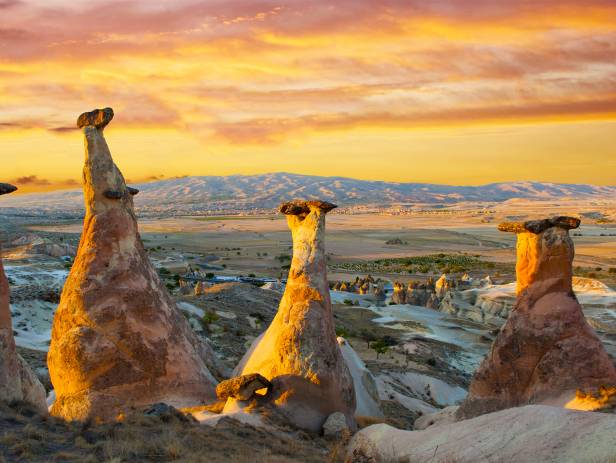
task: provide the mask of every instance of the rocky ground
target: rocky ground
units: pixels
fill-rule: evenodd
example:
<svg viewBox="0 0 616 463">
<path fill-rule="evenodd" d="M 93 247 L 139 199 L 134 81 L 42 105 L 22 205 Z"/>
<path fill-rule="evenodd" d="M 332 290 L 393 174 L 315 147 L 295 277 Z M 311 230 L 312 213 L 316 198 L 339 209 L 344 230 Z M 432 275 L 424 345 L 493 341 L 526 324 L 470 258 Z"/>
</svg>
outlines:
<svg viewBox="0 0 616 463">
<path fill-rule="evenodd" d="M 230 419 L 221 419 L 215 427 L 205 426 L 184 416 L 171 413 L 148 416 L 143 413 L 136 413 L 119 422 L 101 425 L 90 423 L 67 422 L 56 418 L 39 416 L 26 406 L 18 404 L 11 406 L 0 404 L 0 462 L 46 463 L 50 462 L 109 463 L 132 462 L 180 462 L 192 463 L 203 462 L 256 461 L 267 463 L 343 461 L 345 441 L 329 441 L 317 436 L 258 428 Z"/>
<path fill-rule="evenodd" d="M 381 421 L 401 429 L 412 429 L 416 419 L 458 402 L 465 397 L 472 373 L 486 353 L 503 318 L 499 314 L 511 303 L 512 293 L 506 286 L 493 286 L 472 297 L 460 291 L 450 294 L 440 311 L 405 305 L 391 305 L 354 293 L 332 292 L 337 334 L 346 338 L 373 375 L 384 415 Z M 267 430 L 225 419 L 212 428 L 172 417 L 172 426 L 161 426 L 162 418 L 137 415 L 117 425 L 76 425 L 48 418 L 34 417 L 25 407 L 15 406 L 0 409 L 0 452 L 7 461 L 202 461 L 207 448 L 207 461 L 242 461 L 255 458 L 259 461 L 342 461 L 344 442 L 330 442 L 320 437 L 294 433 L 277 425 Z M 242 283 L 224 283 L 205 288 L 199 295 L 183 294 L 177 286 L 171 286 L 173 296 L 195 332 L 208 340 L 220 359 L 224 371 L 230 373 L 252 342 L 269 324 L 275 315 L 281 295 L 281 291 Z M 48 246 L 31 246 L 23 240 L 5 250 L 5 264 L 12 290 L 11 306 L 18 351 L 34 369 L 46 387 L 50 388 L 45 359 L 52 317 L 72 256 L 50 255 Z M 609 351 L 614 352 L 613 310 L 612 289 L 587 282 L 579 282 L 580 299 Z M 165 260 L 164 251 L 156 251 L 155 261 L 160 268 Z M 173 274 L 164 276 L 173 284 Z"/>
</svg>

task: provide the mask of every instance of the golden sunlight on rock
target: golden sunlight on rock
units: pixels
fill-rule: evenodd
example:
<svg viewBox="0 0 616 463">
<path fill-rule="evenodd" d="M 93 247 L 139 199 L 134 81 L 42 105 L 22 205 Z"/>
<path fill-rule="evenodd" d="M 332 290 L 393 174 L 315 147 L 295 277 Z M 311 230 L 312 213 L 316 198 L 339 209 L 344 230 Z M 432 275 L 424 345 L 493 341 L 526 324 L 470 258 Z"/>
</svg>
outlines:
<svg viewBox="0 0 616 463">
<path fill-rule="evenodd" d="M 616 386 L 610 387 L 600 386 L 594 395 L 592 391 L 586 392 L 578 389 L 574 398 L 565 404 L 565 408 L 573 410 L 586 411 L 595 411 L 616 405 Z"/>
<path fill-rule="evenodd" d="M 505 408 L 534 403 L 554 403 L 572 395 L 576 389 L 596 388 L 602 385 L 616 386 L 616 369 L 600 340 L 585 318 L 581 307 L 572 289 L 572 264 L 575 248 L 567 230 L 579 227 L 579 219 L 568 217 L 557 217 L 538 221 L 529 221 L 522 224 L 501 224 L 500 230 L 517 232 L 517 300 L 509 317 L 496 338 L 488 355 L 475 372 L 467 397 L 457 412 L 457 418 L 467 418 Z"/>
<path fill-rule="evenodd" d="M 328 416 L 335 412 L 343 412 L 350 427 L 355 427 L 354 415 L 356 404 L 352 377 L 337 343 L 326 270 L 325 237 L 325 214 L 336 206 L 323 201 L 292 201 L 282 205 L 279 210 L 286 215 L 293 240 L 293 257 L 286 287 L 277 314 L 266 332 L 256 340 L 236 369 L 237 374 L 244 375 L 258 373 L 272 382 L 271 401 L 293 423 L 302 428 L 319 432 Z M 224 411 L 230 411 L 248 407 L 248 403 L 229 399 Z"/>
<path fill-rule="evenodd" d="M 86 213 L 80 245 L 54 318 L 48 361 L 50 375 L 56 392 L 56 399 L 51 410 L 54 415 L 70 420 L 100 419 L 113 420 L 127 409 L 163 401 L 176 406 L 198 405 L 214 398 L 215 379 L 208 368 L 213 367 L 214 355 L 210 348 L 197 338 L 171 298 L 146 254 L 138 232 L 131 191 L 127 187 L 120 171 L 114 163 L 103 135 L 103 129 L 113 117 L 113 111 L 108 108 L 80 115 L 78 123 L 85 135 L 85 165 L 83 173 Z"/>
</svg>

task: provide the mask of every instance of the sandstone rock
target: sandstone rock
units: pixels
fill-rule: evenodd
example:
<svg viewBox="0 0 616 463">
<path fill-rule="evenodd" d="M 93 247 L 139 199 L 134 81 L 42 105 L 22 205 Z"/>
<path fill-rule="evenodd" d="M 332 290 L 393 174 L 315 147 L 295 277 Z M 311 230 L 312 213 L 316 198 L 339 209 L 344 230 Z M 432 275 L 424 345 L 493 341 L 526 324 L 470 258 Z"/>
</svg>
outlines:
<svg viewBox="0 0 616 463">
<path fill-rule="evenodd" d="M 444 408 L 434 413 L 424 415 L 416 419 L 413 425 L 414 430 L 423 430 L 433 426 L 435 427 L 456 422 L 456 414 L 459 406 L 453 405 Z"/>
<path fill-rule="evenodd" d="M 230 398 L 245 401 L 252 399 L 257 391 L 261 389 L 269 389 L 272 383 L 258 373 L 254 373 L 233 378 L 221 382 L 217 385 L 216 390 L 217 397 L 221 400 L 226 400 Z"/>
<path fill-rule="evenodd" d="M 614 455 L 614 443 L 616 439 L 616 414 L 581 412 L 542 405 L 529 405 L 488 414 L 461 422 L 430 427 L 420 431 L 403 431 L 384 424 L 373 425 L 363 429 L 354 436 L 348 446 L 347 463 L 393 463 L 406 462 L 429 463 L 443 462 L 474 463 L 486 461 L 529 463 L 566 463 L 611 461 Z"/>
<path fill-rule="evenodd" d="M 33 406 L 39 413 L 46 414 L 47 410 L 45 389 L 29 366 L 17 352 L 13 334 L 12 321 L 9 303 L 9 284 L 3 268 L 2 260 L 0 258 L 0 401 L 12 402 L 17 401 L 24 401 Z M 18 188 L 11 185 L 0 183 L 0 195 L 11 193 Z"/>
<path fill-rule="evenodd" d="M 442 274 L 440 278 L 436 281 L 435 286 L 436 297 L 443 298 L 447 291 L 451 289 L 452 285 L 452 281 L 448 275 Z"/>
<path fill-rule="evenodd" d="M 346 339 L 338 336 L 337 341 L 340 347 L 343 357 L 352 377 L 353 381 L 356 399 L 356 407 L 355 416 L 374 417 L 380 418 L 384 416 L 380 405 L 379 394 L 376 379 Z"/>
<path fill-rule="evenodd" d="M 406 291 L 406 303 L 409 304 L 419 306 L 425 306 L 427 307 L 432 298 L 435 298 L 435 294 L 434 289 L 425 284 L 415 281 L 411 281 L 408 285 Z"/>
<path fill-rule="evenodd" d="M 393 285 L 393 292 L 391 298 L 391 302 L 394 304 L 407 304 L 406 289 L 403 283 L 396 281 Z"/>
<path fill-rule="evenodd" d="M 475 373 L 469 391 L 469 395 L 458 411 L 458 418 L 474 416 L 496 410 L 531 403 L 557 403 L 563 405 L 574 397 L 577 389 L 589 390 L 603 386 L 616 386 L 616 370 L 598 337 L 587 322 L 572 289 L 572 263 L 574 254 L 573 243 L 568 234 L 567 218 L 549 219 L 553 225 L 537 234 L 526 230 L 518 233 L 516 274 L 518 297 L 511 314 L 495 340 L 489 353 Z"/>
<path fill-rule="evenodd" d="M 125 410 L 162 402 L 178 407 L 195 405 L 215 399 L 215 380 L 207 366 L 214 364 L 214 355 L 209 346 L 199 341 L 169 295 L 147 255 L 139 236 L 132 198 L 127 189 L 123 176 L 113 161 L 101 129 L 113 116 L 112 110 L 97 110 L 81 116 L 79 125 L 84 127 L 85 144 L 84 191 L 86 211 L 82 236 L 77 255 L 65 285 L 53 323 L 48 365 L 57 398 L 51 410 L 53 414 L 71 420 L 112 419 Z M 107 191 L 119 192 L 120 196 L 109 199 Z"/>
<path fill-rule="evenodd" d="M 77 124 L 77 128 L 83 128 L 89 126 L 93 126 L 98 129 L 104 129 L 114 117 L 114 111 L 110 108 L 105 108 L 103 109 L 96 109 L 92 111 L 83 113 L 78 117 Z"/>
<path fill-rule="evenodd" d="M 425 305 L 426 307 L 434 310 L 438 310 L 440 304 L 440 300 L 439 299 L 436 295 L 435 293 L 431 293 Z"/>
<path fill-rule="evenodd" d="M 352 378 L 337 343 L 326 271 L 326 261 L 324 237 L 325 214 L 335 206 L 329 203 L 318 201 L 295 201 L 281 205 L 280 210 L 287 215 L 287 221 L 292 233 L 293 243 L 293 257 L 285 290 L 276 316 L 266 331 L 247 353 L 236 370 L 243 374 L 259 373 L 272 382 L 273 405 L 297 426 L 315 432 L 319 432 L 328 416 L 337 411 L 342 412 L 350 425 L 354 425 L 355 397 Z M 232 411 L 245 406 L 240 402 L 229 400 L 224 411 Z"/>
<path fill-rule="evenodd" d="M 374 286 L 373 291 L 373 295 L 376 296 L 377 300 L 381 301 L 381 300 L 385 299 L 386 295 L 384 284 L 383 282 L 380 282 Z"/>
<path fill-rule="evenodd" d="M 328 416 L 323 426 L 323 434 L 325 438 L 332 439 L 339 439 L 346 434 L 350 434 L 350 430 L 347 424 L 345 415 L 340 412 L 335 412 Z"/>
</svg>

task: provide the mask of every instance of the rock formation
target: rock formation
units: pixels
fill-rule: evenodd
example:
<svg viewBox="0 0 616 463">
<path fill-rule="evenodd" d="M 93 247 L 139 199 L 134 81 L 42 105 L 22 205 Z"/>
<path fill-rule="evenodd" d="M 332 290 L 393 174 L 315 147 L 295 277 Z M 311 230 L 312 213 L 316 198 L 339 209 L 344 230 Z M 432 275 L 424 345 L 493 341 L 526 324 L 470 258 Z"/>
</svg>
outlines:
<svg viewBox="0 0 616 463">
<path fill-rule="evenodd" d="M 616 385 L 616 370 L 599 339 L 587 322 L 572 288 L 572 265 L 574 249 L 568 230 L 579 226 L 579 220 L 567 217 L 557 217 L 552 219 L 500 225 L 500 230 L 517 232 L 517 301 L 507 321 L 496 338 L 488 355 L 475 373 L 467 398 L 458 411 L 458 417 L 462 418 L 529 403 L 553 403 L 562 405 L 574 397 L 577 389 L 583 390 Z"/>
<path fill-rule="evenodd" d="M 326 272 L 326 260 L 324 240 L 325 214 L 336 206 L 322 201 L 293 201 L 281 205 L 280 211 L 286 215 L 293 239 L 293 257 L 286 287 L 277 314 L 267 330 L 255 343 L 238 366 L 235 373 L 243 375 L 257 373 L 272 382 L 272 404 L 296 426 L 313 431 L 320 431 L 327 417 L 335 412 L 343 412 L 350 426 L 355 427 L 354 416 L 356 403 L 352 377 L 345 363 L 336 339 L 335 329 Z M 224 411 L 234 411 L 247 405 L 241 402 L 229 400 Z"/>
<path fill-rule="evenodd" d="M 393 292 L 391 298 L 391 304 L 407 304 L 407 299 L 406 288 L 404 284 L 397 281 L 393 282 Z"/>
<path fill-rule="evenodd" d="M 259 374 L 250 374 L 229 379 L 221 382 L 217 385 L 216 390 L 217 397 L 221 400 L 226 400 L 230 398 L 245 401 L 253 399 L 257 391 L 264 389 L 268 390 L 266 395 L 272 385 L 269 381 Z"/>
<path fill-rule="evenodd" d="M 3 268 L 2 260 L 0 257 L 0 401 L 12 402 L 17 401 L 22 401 L 31 405 L 40 413 L 47 414 L 45 389 L 28 365 L 17 352 L 13 334 L 12 321 L 9 303 L 9 284 Z M 0 195 L 9 194 L 18 188 L 8 184 L 0 183 Z"/>
<path fill-rule="evenodd" d="M 340 347 L 343 357 L 352 377 L 353 381 L 356 399 L 356 416 L 371 417 L 383 417 L 383 413 L 381 409 L 376 379 L 346 339 L 338 336 L 337 341 Z"/>
<path fill-rule="evenodd" d="M 215 398 L 215 379 L 206 366 L 214 361 L 213 351 L 197 338 L 169 295 L 148 258 L 138 232 L 131 191 L 127 187 L 120 171 L 114 163 L 103 135 L 103 130 L 113 117 L 113 111 L 109 108 L 80 115 L 78 123 L 85 135 L 85 165 L 83 174 L 86 215 L 78 252 L 64 288 L 54 319 L 48 361 L 50 376 L 56 392 L 56 400 L 51 409 L 53 414 L 71 420 L 112 419 L 124 410 L 162 402 L 176 406 L 196 405 Z"/>
<path fill-rule="evenodd" d="M 453 286 L 453 282 L 447 274 L 442 274 L 440 278 L 436 281 L 435 285 L 435 289 L 436 295 L 441 300 L 445 295 Z"/>
<path fill-rule="evenodd" d="M 541 405 L 527 405 L 484 415 L 462 422 L 432 426 L 420 431 L 406 431 L 397 429 L 385 424 L 376 424 L 363 429 L 353 437 L 347 448 L 347 463 L 435 462 L 448 462 L 471 463 L 492 461 L 507 462 L 578 462 L 609 461 L 613 458 L 616 435 L 616 415 L 609 413 L 582 412 Z"/>
<path fill-rule="evenodd" d="M 428 304 L 431 299 L 436 297 L 435 295 L 434 288 L 426 284 L 417 282 L 418 281 L 409 282 L 406 292 L 407 305 L 408 304 L 419 306 L 428 306 Z"/>
</svg>

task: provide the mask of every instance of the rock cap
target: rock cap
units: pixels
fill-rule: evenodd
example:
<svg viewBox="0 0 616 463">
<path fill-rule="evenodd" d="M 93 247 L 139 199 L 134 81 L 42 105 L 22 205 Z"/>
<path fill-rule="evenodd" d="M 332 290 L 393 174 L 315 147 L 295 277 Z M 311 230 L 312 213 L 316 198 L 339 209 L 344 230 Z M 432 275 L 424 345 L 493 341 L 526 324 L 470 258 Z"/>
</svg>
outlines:
<svg viewBox="0 0 616 463">
<path fill-rule="evenodd" d="M 0 195 L 8 194 L 13 192 L 17 190 L 18 188 L 15 186 L 10 184 L 4 183 L 0 183 Z"/>
<path fill-rule="evenodd" d="M 109 122 L 113 119 L 114 115 L 113 109 L 108 107 L 103 109 L 95 109 L 89 112 L 85 112 L 78 117 L 77 124 L 77 128 L 82 128 L 88 126 L 93 126 L 98 129 L 102 129 L 107 126 Z"/>
<path fill-rule="evenodd" d="M 578 228 L 581 222 L 578 218 L 567 216 L 555 216 L 555 217 L 538 220 L 533 220 L 522 222 L 504 222 L 498 225 L 498 230 L 505 232 L 511 232 L 515 233 L 530 232 L 535 234 L 539 234 L 552 227 L 556 227 L 568 230 Z"/>
<path fill-rule="evenodd" d="M 338 206 L 327 201 L 315 200 L 300 200 L 296 199 L 288 202 L 282 203 L 279 208 L 280 212 L 286 215 L 305 215 L 310 213 L 311 207 L 321 209 L 325 214 Z"/>
</svg>

